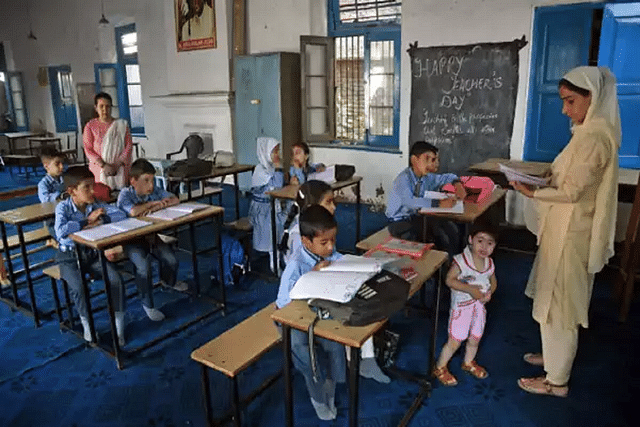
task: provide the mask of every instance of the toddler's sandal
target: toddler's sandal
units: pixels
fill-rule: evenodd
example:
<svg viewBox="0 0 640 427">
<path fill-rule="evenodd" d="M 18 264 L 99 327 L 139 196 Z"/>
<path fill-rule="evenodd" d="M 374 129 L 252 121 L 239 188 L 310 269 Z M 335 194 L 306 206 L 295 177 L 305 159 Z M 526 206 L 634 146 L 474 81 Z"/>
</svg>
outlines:
<svg viewBox="0 0 640 427">
<path fill-rule="evenodd" d="M 484 368 L 480 366 L 474 360 L 469 363 L 463 363 L 461 367 L 463 371 L 467 372 L 473 376 L 478 379 L 484 379 L 488 377 L 488 373 Z"/>
<path fill-rule="evenodd" d="M 442 385 L 447 386 L 454 386 L 458 384 L 456 379 L 450 372 L 446 366 L 434 369 L 433 376 L 439 380 Z"/>
<path fill-rule="evenodd" d="M 547 380 L 545 376 L 533 378 L 521 378 L 517 381 L 520 388 L 530 393 L 560 397 L 567 397 L 568 393 L 568 385 L 554 385 Z"/>
</svg>

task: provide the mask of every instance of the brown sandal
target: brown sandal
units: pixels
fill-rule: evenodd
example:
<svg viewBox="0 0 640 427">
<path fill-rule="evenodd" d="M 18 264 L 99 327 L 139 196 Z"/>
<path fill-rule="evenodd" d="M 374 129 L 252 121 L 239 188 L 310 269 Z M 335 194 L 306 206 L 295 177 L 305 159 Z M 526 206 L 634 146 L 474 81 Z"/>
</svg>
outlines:
<svg viewBox="0 0 640 427">
<path fill-rule="evenodd" d="M 434 369 L 433 374 L 440 382 L 443 386 L 454 386 L 458 384 L 457 380 L 450 372 L 446 366 Z"/>
<path fill-rule="evenodd" d="M 544 376 L 533 378 L 521 378 L 517 381 L 520 388 L 530 393 L 560 397 L 567 397 L 568 393 L 568 387 L 566 384 L 562 385 L 556 385 L 549 382 Z"/>
<path fill-rule="evenodd" d="M 487 371 L 482 367 L 477 364 L 475 360 L 473 360 L 467 364 L 468 363 L 463 363 L 461 367 L 463 371 L 467 372 L 473 376 L 478 379 L 484 379 L 488 377 Z"/>
<path fill-rule="evenodd" d="M 528 363 L 535 366 L 544 366 L 543 355 L 540 353 L 527 353 L 523 355 L 523 360 Z"/>
</svg>

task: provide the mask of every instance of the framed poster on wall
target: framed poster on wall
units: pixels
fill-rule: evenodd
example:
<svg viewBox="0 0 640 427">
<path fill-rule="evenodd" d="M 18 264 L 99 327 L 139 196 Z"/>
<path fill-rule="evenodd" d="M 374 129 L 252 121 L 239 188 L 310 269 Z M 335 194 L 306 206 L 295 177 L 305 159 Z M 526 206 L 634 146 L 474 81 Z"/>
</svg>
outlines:
<svg viewBox="0 0 640 427">
<path fill-rule="evenodd" d="M 176 36 L 177 48 L 178 52 L 183 51 L 217 48 L 214 0 L 174 0 L 175 8 Z"/>
</svg>

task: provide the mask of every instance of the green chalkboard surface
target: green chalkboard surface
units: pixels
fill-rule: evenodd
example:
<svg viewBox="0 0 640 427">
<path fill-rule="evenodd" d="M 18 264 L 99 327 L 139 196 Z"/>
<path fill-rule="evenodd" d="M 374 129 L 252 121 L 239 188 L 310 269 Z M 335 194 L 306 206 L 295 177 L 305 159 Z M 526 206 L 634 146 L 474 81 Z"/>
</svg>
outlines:
<svg viewBox="0 0 640 427">
<path fill-rule="evenodd" d="M 518 83 L 518 52 L 526 43 L 524 37 L 510 42 L 473 44 L 461 46 L 418 47 L 416 42 L 408 51 L 411 58 L 412 84 L 411 91 L 410 144 L 419 140 L 430 142 L 439 148 L 441 172 L 464 173 L 469 165 L 494 157 L 508 158 L 512 131 Z"/>
</svg>

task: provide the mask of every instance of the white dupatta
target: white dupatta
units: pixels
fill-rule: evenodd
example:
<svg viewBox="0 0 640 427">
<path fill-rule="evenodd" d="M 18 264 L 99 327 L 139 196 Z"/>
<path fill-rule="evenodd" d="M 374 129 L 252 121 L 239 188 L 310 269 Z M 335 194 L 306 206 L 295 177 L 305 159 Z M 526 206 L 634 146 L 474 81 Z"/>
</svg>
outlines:
<svg viewBox="0 0 640 427">
<path fill-rule="evenodd" d="M 121 119 L 116 119 L 109 128 L 102 141 L 101 157 L 105 163 L 113 164 L 118 162 L 125 147 L 125 139 L 127 128 L 127 124 L 125 120 Z M 127 186 L 124 166 L 120 168 L 115 176 L 107 176 L 102 168 L 100 175 L 100 181 L 112 189 L 121 189 Z"/>
</svg>

